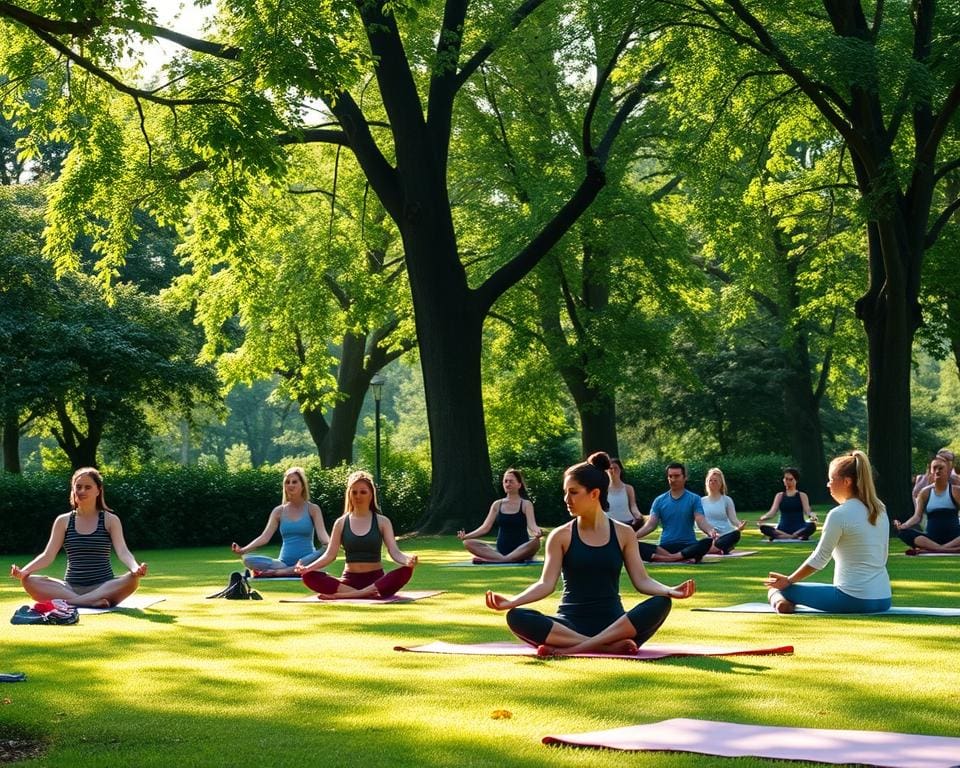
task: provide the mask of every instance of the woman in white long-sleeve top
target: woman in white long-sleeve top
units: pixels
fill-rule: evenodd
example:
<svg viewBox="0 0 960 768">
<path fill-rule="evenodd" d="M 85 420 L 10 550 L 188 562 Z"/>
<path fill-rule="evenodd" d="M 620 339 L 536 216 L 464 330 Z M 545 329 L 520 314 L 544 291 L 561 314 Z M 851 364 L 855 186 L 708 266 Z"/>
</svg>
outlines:
<svg viewBox="0 0 960 768">
<path fill-rule="evenodd" d="M 818 545 L 810 557 L 790 575 L 771 572 L 764 583 L 769 589 L 767 598 L 778 613 L 792 613 L 798 604 L 834 613 L 873 613 L 890 609 L 892 593 L 886 566 L 889 542 L 889 523 L 884 504 L 877 498 L 869 458 L 861 451 L 854 451 L 849 455 L 836 458 L 830 463 L 828 489 L 839 505 L 828 513 Z M 835 562 L 833 585 L 797 583 L 826 566 L 832 558 Z"/>
</svg>

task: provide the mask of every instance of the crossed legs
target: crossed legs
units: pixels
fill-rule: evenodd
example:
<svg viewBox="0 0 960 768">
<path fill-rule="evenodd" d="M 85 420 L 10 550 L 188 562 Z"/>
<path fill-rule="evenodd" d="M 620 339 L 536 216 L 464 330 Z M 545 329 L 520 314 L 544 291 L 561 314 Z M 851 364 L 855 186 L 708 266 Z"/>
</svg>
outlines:
<svg viewBox="0 0 960 768">
<path fill-rule="evenodd" d="M 540 549 L 540 538 L 532 538 L 512 551 L 505 554 L 500 553 L 495 547 L 475 539 L 468 539 L 463 542 L 465 548 L 477 559 L 487 562 L 521 562 L 532 559 Z"/>
<path fill-rule="evenodd" d="M 91 588 L 75 588 L 57 579 L 40 575 L 29 575 L 21 581 L 26 592 L 36 601 L 41 602 L 53 599 L 62 599 L 71 605 L 79 607 L 113 607 L 135 592 L 139 585 L 140 577 L 133 573 L 127 573 Z"/>
</svg>

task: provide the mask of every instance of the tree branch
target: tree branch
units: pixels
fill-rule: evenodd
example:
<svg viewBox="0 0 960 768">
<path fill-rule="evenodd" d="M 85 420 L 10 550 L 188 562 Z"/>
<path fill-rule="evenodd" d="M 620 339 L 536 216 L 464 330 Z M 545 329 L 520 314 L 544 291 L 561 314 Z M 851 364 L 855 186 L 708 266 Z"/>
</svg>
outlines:
<svg viewBox="0 0 960 768">
<path fill-rule="evenodd" d="M 929 249 L 936 243 L 944 228 L 953 216 L 960 208 L 960 197 L 950 203 L 941 213 L 931 227 L 924 239 L 924 250 Z"/>
<path fill-rule="evenodd" d="M 463 66 L 455 78 L 455 88 L 459 89 L 472 75 L 480 65 L 486 61 L 494 51 L 498 49 L 508 34 L 520 26 L 524 20 L 545 2 L 545 0 L 525 0 L 510 16 L 505 29 L 498 37 L 485 42 Z"/>
</svg>

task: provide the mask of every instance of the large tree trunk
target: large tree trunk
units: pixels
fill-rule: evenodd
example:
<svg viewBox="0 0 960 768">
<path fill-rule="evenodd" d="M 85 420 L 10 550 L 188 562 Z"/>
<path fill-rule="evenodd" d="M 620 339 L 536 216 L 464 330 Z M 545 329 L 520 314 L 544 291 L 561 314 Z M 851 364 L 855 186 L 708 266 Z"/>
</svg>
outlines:
<svg viewBox="0 0 960 768">
<path fill-rule="evenodd" d="M 368 389 L 373 373 L 365 369 L 364 364 L 366 334 L 346 333 L 343 339 L 341 355 L 338 371 L 338 391 L 342 397 L 333 406 L 330 419 L 330 426 L 321 449 L 321 462 L 324 467 L 334 467 L 344 463 L 350 464 L 353 459 L 353 443 L 365 395 Z"/>
<path fill-rule="evenodd" d="M 868 366 L 867 403 L 869 455 L 874 466 L 878 494 L 886 504 L 890 519 L 906 520 L 913 512 L 910 481 L 912 443 L 910 381 L 913 338 L 920 321 L 919 303 L 903 268 L 896 275 L 887 275 L 892 267 L 899 267 L 904 259 L 894 233 L 894 225 L 887 220 L 868 226 L 871 273 L 870 289 L 857 303 L 857 313 L 864 324 L 868 340 Z"/>
<path fill-rule="evenodd" d="M 425 532 L 449 532 L 474 525 L 493 500 L 494 492 L 482 401 L 481 373 L 483 313 L 476 308 L 476 301 L 467 284 L 465 272 L 458 258 L 450 220 L 434 221 L 425 212 L 445 210 L 442 205 L 422 206 L 415 222 L 404 227 L 403 234 L 415 315 L 431 445 L 432 483 L 429 509 L 417 528 Z"/>
<path fill-rule="evenodd" d="M 20 428 L 18 414 L 14 412 L 5 414 L 3 426 L 3 453 L 4 471 L 12 473 L 21 473 L 21 467 L 19 449 Z"/>
<path fill-rule="evenodd" d="M 605 451 L 611 456 L 615 457 L 619 455 L 616 418 L 616 404 L 614 394 L 591 385 L 587 379 L 585 369 L 568 365 L 561 368 L 560 372 L 575 402 L 581 427 L 581 447 L 584 458 L 596 451 Z"/>
<path fill-rule="evenodd" d="M 830 498 L 825 486 L 827 476 L 827 465 L 824 454 L 823 432 L 820 417 L 820 399 L 816 393 L 811 374 L 811 364 L 805 338 L 799 330 L 794 342 L 794 348 L 787 357 L 783 396 L 784 410 L 790 442 L 790 453 L 805 479 L 804 488 L 814 503 L 827 502 Z"/>
<path fill-rule="evenodd" d="M 101 415 L 91 408 L 84 408 L 87 421 L 87 435 L 82 434 L 72 421 L 63 401 L 58 401 L 54 407 L 62 430 L 52 429 L 53 435 L 70 460 L 72 469 L 97 466 L 97 452 L 103 433 L 105 424 L 104 419 Z"/>
</svg>

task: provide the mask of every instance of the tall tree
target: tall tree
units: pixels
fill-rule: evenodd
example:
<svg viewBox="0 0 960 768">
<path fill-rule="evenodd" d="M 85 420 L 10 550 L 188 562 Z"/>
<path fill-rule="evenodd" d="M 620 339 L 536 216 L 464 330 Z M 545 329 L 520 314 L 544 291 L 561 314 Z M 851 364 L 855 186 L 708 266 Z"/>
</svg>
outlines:
<svg viewBox="0 0 960 768">
<path fill-rule="evenodd" d="M 905 478 L 910 475 L 910 371 L 913 337 L 921 321 L 919 298 L 921 271 L 926 251 L 936 242 L 960 205 L 960 199 L 945 199 L 935 191 L 960 169 L 960 155 L 941 153 L 944 137 L 956 131 L 960 91 L 960 8 L 954 3 L 916 0 L 894 5 L 877 2 L 871 7 L 850 0 L 800 1 L 787 4 L 750 3 L 739 0 L 659 3 L 669 24 L 675 24 L 671 38 L 683 37 L 688 51 L 695 47 L 697 36 L 714 35 L 729 47 L 724 66 L 742 82 L 755 78 L 771 78 L 784 96 L 801 95 L 845 147 L 867 218 L 867 254 L 869 285 L 855 307 L 867 333 L 869 369 L 867 388 L 869 451 L 878 473 L 878 490 L 896 517 L 910 515 L 911 501 Z"/>
<path fill-rule="evenodd" d="M 44 67 L 64 98 L 54 107 L 31 111 L 75 134 L 76 162 L 55 204 L 74 213 L 52 225 L 57 234 L 77 224 L 76 208 L 124 197 L 157 207 L 173 182 L 202 169 L 214 178 L 205 191 L 234 220 L 253 177 L 263 173 L 279 176 L 284 170 L 283 148 L 292 142 L 319 141 L 348 145 L 400 233 L 412 295 L 429 418 L 433 468 L 431 509 L 426 528 L 456 528 L 470 503 L 492 493 L 481 398 L 481 330 L 487 311 L 507 289 L 528 273 L 581 215 L 601 190 L 616 137 L 649 88 L 646 73 L 627 83 L 617 67 L 623 54 L 638 43 L 637 15 L 617 2 L 604 2 L 606 14 L 617 21 L 610 52 L 593 75 L 593 87 L 584 91 L 579 146 L 555 148 L 560 157 L 578 156 L 582 165 L 578 181 L 542 220 L 536 234 L 480 282 L 472 286 L 461 258 L 448 190 L 450 145 L 458 123 L 457 102 L 481 65 L 495 56 L 525 56 L 512 34 L 524 24 L 537 24 L 543 0 L 528 0 L 516 6 L 449 0 L 435 6 L 415 6 L 386 0 L 334 0 L 320 5 L 302 0 L 275 5 L 246 0 L 219 7 L 216 40 L 201 40 L 157 27 L 142 4 L 116 1 L 77 14 L 73 2 L 58 0 L 26 8 L 3 4 L 0 16 L 7 20 L 0 58 L 18 76 L 34 66 Z M 193 54 L 176 59 L 165 82 L 145 88 L 124 80 L 115 70 L 122 53 L 143 37 L 174 42 Z M 119 258 L 132 228 L 116 202 L 101 207 L 98 239 L 104 252 Z M 109 113 L 100 82 L 133 99 L 142 119 L 127 122 L 146 138 L 133 150 Z M 602 94 L 612 88 L 622 94 L 616 112 L 605 122 L 595 107 Z M 363 93 L 375 87 L 387 118 L 387 125 L 369 119 Z M 336 123 L 305 124 L 303 113 L 319 101 Z M 90 194 L 97 177 L 111 180 L 96 194 Z M 84 121 L 67 122 L 68 113 L 83 113 Z"/>
<path fill-rule="evenodd" d="M 353 444 L 361 408 L 373 375 L 415 345 L 412 323 L 402 320 L 409 314 L 409 295 L 394 227 L 369 191 L 350 156 L 341 157 L 337 148 L 309 147 L 295 154 L 289 187 L 260 189 L 248 200 L 241 218 L 245 234 L 243 264 L 232 263 L 211 238 L 219 216 L 213 211 L 194 210 L 184 248 L 194 268 L 178 280 L 175 294 L 194 304 L 207 339 L 204 357 L 216 363 L 227 386 L 278 375 L 278 395 L 297 404 L 324 466 L 330 467 L 353 461 Z"/>
</svg>

